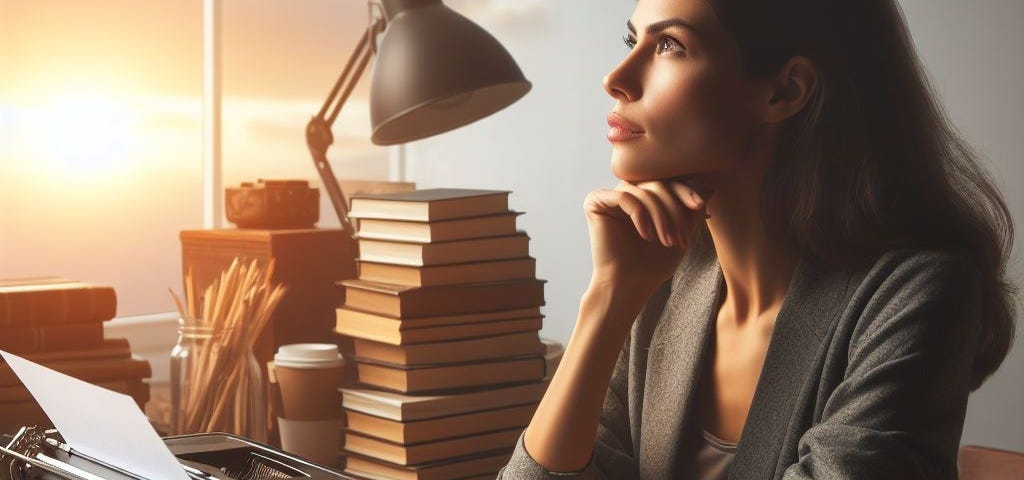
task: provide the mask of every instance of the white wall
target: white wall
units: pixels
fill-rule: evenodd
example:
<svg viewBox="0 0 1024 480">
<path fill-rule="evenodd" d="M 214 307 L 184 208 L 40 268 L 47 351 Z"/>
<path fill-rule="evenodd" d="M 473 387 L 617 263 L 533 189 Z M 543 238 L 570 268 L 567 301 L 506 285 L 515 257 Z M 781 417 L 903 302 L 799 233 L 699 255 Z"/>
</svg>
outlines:
<svg viewBox="0 0 1024 480">
<path fill-rule="evenodd" d="M 538 259 L 538 276 L 547 280 L 544 335 L 566 342 L 576 319 L 578 300 L 589 277 L 589 246 L 581 204 L 587 191 L 616 183 L 608 168 L 610 148 L 604 137 L 604 116 L 613 104 L 601 88 L 601 78 L 626 54 L 620 38 L 634 3 L 627 0 L 561 0 L 556 2 L 459 0 L 445 2 L 484 26 L 504 42 L 535 87 L 523 100 L 490 118 L 439 137 L 409 144 L 406 176 L 423 188 L 446 186 L 511 189 L 511 207 L 526 212 L 519 225 L 532 236 L 531 253 Z M 1024 98 L 1017 89 L 1024 77 L 1024 57 L 1019 51 L 1024 42 L 1024 2 L 1017 0 L 983 0 L 971 3 L 946 0 L 901 0 L 922 58 L 953 120 L 984 157 L 1003 188 L 1018 227 L 1024 214 L 1024 168 L 1018 158 L 1024 150 Z M 1024 417 L 1019 410 L 1024 398 L 1024 358 L 1021 335 L 1003 368 L 971 398 L 963 442 L 1024 451 Z M 1024 282 L 1020 260 L 1012 265 L 1011 278 Z"/>
</svg>

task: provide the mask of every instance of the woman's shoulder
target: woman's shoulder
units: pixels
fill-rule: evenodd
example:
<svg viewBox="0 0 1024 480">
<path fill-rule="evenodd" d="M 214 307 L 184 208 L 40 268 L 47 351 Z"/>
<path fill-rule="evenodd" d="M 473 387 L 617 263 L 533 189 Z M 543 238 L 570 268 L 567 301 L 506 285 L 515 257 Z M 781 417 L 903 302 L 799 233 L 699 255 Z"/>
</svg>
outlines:
<svg viewBox="0 0 1024 480">
<path fill-rule="evenodd" d="M 870 266 L 855 274 L 855 277 L 861 277 L 859 284 L 862 290 L 873 290 L 876 295 L 891 295 L 902 294 L 918 296 L 935 295 L 941 293 L 956 293 L 949 290 L 968 286 L 978 283 L 978 270 L 970 259 L 964 254 L 944 249 L 916 247 L 918 248 L 903 248 L 890 250 L 878 256 Z"/>
</svg>

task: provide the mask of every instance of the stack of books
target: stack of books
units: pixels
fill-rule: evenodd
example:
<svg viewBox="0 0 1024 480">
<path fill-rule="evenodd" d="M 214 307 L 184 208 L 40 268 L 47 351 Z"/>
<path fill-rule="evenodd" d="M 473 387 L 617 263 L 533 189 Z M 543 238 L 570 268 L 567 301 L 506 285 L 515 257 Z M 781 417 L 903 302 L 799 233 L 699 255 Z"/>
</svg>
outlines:
<svg viewBox="0 0 1024 480">
<path fill-rule="evenodd" d="M 543 281 L 535 278 L 535 260 L 528 255 L 529 236 L 515 228 L 518 212 L 508 210 L 508 191 L 452 189 L 432 189 L 403 193 L 353 196 L 350 216 L 357 220 L 359 251 L 358 279 L 341 281 L 346 289 L 345 302 L 337 311 L 336 332 L 351 338 L 351 351 L 345 352 L 358 386 L 341 389 L 347 426 L 343 434 L 347 473 L 371 479 L 448 479 L 491 478 L 506 463 L 519 434 L 529 422 L 546 386 L 546 379 L 560 357 L 562 345 L 538 337 L 542 325 Z"/>
<path fill-rule="evenodd" d="M 96 285 L 55 277 L 0 280 L 0 349 L 68 375 L 133 397 L 141 409 L 149 399 L 149 385 L 143 381 L 151 376 L 151 367 L 147 361 L 132 356 L 128 340 L 121 338 L 104 338 L 103 323 L 114 318 L 116 311 L 116 294 L 112 287 Z M 9 433 L 27 425 L 52 426 L 50 421 L 8 365 L 0 359 L 0 432 Z"/>
</svg>

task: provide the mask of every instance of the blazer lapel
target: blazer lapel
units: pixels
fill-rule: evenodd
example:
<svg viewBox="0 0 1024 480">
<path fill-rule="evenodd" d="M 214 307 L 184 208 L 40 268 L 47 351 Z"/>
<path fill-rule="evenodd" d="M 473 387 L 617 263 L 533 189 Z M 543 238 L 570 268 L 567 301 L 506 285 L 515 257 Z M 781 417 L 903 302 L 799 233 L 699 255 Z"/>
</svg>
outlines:
<svg viewBox="0 0 1024 480">
<path fill-rule="evenodd" d="M 680 462 L 687 459 L 685 453 L 693 449 L 682 443 L 689 440 L 684 433 L 694 400 L 701 369 L 718 304 L 716 300 L 722 291 L 723 280 L 717 258 L 712 254 L 696 257 L 683 264 L 673 280 L 672 291 L 652 336 L 648 355 L 639 444 L 639 457 L 646 460 L 639 463 L 641 479 L 685 478 L 689 465 Z"/>
<path fill-rule="evenodd" d="M 798 264 L 775 323 L 765 360 L 729 475 L 731 479 L 762 479 L 779 478 L 786 465 L 778 465 L 783 446 L 797 442 L 800 432 L 788 431 L 794 417 L 794 409 L 803 389 L 814 387 L 808 384 L 813 374 L 822 343 L 847 296 L 850 277 L 845 271 L 829 269 L 821 264 L 802 259 Z"/>
</svg>

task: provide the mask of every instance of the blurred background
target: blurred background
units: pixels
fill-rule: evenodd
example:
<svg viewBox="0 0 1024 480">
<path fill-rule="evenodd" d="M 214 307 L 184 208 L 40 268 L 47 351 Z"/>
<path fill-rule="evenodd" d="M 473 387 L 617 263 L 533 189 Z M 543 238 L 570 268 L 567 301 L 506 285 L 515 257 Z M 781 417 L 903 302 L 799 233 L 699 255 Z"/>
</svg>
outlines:
<svg viewBox="0 0 1024 480">
<path fill-rule="evenodd" d="M 175 341 L 165 313 L 174 311 L 166 288 L 181 289 L 180 230 L 202 228 L 202 2 L 198 0 L 93 0 L 85 2 L 50 0 L 0 0 L 0 277 L 58 275 L 116 287 L 121 318 L 107 326 L 146 340 L 158 362 Z M 589 273 L 588 240 L 580 203 L 589 190 L 616 184 L 609 171 L 604 116 L 613 104 L 601 87 L 601 78 L 626 54 L 621 38 L 634 3 L 626 0 L 452 0 L 444 2 L 483 26 L 505 44 L 534 86 L 525 98 L 493 116 L 463 128 L 401 147 L 372 146 L 367 101 L 370 74 L 365 75 L 334 126 L 335 142 L 329 153 L 335 173 L 341 178 L 414 181 L 419 188 L 458 187 L 512 190 L 510 207 L 527 213 L 517 221 L 531 235 L 531 254 L 537 258 L 537 276 L 547 280 L 544 336 L 567 342 Z M 367 4 L 356 0 L 250 0 L 222 3 L 223 187 L 261 178 L 298 178 L 320 185 L 304 142 L 305 123 L 318 109 L 367 23 Z M 1003 191 L 1019 228 L 1024 212 L 1024 112 L 1024 97 L 1018 89 L 1024 74 L 1024 3 L 1017 0 L 900 0 L 919 54 L 950 117 L 980 153 Z M 971 397 L 963 442 L 1024 451 L 1024 358 L 1021 335 L 1001 370 Z M 1014 281 L 1024 283 L 1019 234 L 1009 274 Z M 322 191 L 320 228 L 338 225 Z M 390 161 L 396 148 L 404 148 L 405 164 Z"/>
</svg>

